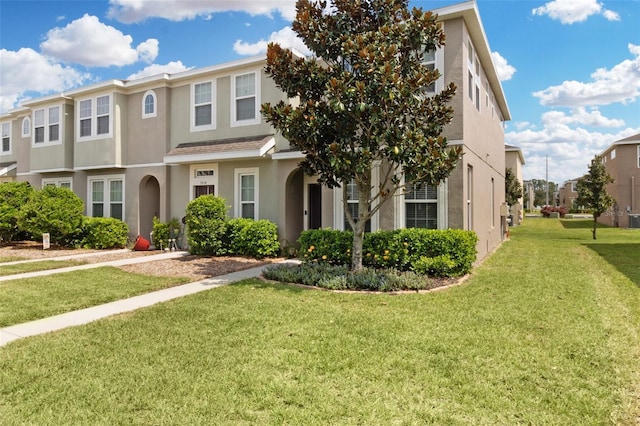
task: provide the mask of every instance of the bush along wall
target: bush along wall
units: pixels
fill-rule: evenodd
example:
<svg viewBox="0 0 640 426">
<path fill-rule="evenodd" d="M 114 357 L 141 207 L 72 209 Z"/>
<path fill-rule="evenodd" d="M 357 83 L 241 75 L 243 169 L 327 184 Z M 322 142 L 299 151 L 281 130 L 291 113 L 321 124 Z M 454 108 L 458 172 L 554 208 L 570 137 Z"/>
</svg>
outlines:
<svg viewBox="0 0 640 426">
<path fill-rule="evenodd" d="M 446 230 L 433 230 L 410 228 L 391 231 L 381 231 L 365 234 L 363 249 L 363 264 L 368 267 L 379 269 L 396 269 L 402 271 L 409 271 L 434 276 L 453 277 L 463 275 L 470 271 L 477 255 L 476 246 L 478 239 L 476 234 L 472 231 L 450 229 Z M 351 260 L 351 250 L 353 235 L 351 231 L 321 230 L 309 230 L 303 232 L 299 238 L 301 259 L 306 262 L 324 262 L 336 265 L 349 265 Z"/>
<path fill-rule="evenodd" d="M 101 217 L 85 217 L 82 226 L 82 234 L 83 236 L 81 244 L 84 248 L 102 249 L 122 248 L 126 246 L 128 238 L 129 229 L 126 223 L 118 219 Z"/>
</svg>

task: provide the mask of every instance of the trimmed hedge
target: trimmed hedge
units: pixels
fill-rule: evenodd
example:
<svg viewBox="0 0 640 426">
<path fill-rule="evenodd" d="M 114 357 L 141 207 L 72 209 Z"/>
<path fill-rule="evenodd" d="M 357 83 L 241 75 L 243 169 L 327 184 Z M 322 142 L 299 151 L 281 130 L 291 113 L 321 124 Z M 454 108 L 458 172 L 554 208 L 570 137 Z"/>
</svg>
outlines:
<svg viewBox="0 0 640 426">
<path fill-rule="evenodd" d="M 85 217 L 82 227 L 82 231 L 83 237 L 82 242 L 82 246 L 86 248 L 99 249 L 104 249 L 121 248 L 125 247 L 127 243 L 129 230 L 127 224 L 119 219 L 100 217 Z"/>
<path fill-rule="evenodd" d="M 275 224 L 267 220 L 255 220 L 244 218 L 235 218 L 227 221 L 226 226 L 225 247 L 227 254 L 234 255 L 242 255 L 260 259 L 267 257 L 274 257 L 278 255 L 280 251 L 280 245 L 278 240 L 277 227 Z"/>
<path fill-rule="evenodd" d="M 227 211 L 226 201 L 222 198 L 211 195 L 205 195 L 194 199 L 187 205 L 185 221 L 189 231 L 188 240 L 189 247 L 192 254 L 216 256 L 224 254 L 223 245 L 223 239 L 226 233 Z"/>
<path fill-rule="evenodd" d="M 411 271 L 438 276 L 459 276 L 468 273 L 476 259 L 477 235 L 472 231 L 451 229 L 445 230 L 432 230 L 413 228 L 391 231 L 380 231 L 365 234 L 363 246 L 363 265 L 377 269 L 396 269 L 402 271 Z M 309 230 L 303 232 L 299 238 L 301 259 L 306 262 L 324 262 L 335 265 L 349 265 L 351 261 L 351 252 L 353 233 L 349 231 L 321 230 Z"/>
<path fill-rule="evenodd" d="M 18 223 L 19 213 L 22 206 L 26 205 L 29 199 L 35 193 L 33 188 L 28 182 L 9 182 L 0 184 L 0 242 L 5 243 L 12 241 L 22 233 Z"/>
</svg>

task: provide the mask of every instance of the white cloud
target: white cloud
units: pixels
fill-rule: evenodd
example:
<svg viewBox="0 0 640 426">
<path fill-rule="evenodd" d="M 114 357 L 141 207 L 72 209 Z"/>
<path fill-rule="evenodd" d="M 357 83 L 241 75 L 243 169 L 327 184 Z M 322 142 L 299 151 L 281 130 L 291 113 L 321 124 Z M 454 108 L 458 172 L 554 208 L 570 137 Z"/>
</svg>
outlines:
<svg viewBox="0 0 640 426">
<path fill-rule="evenodd" d="M 548 15 L 551 19 L 558 20 L 563 24 L 572 24 L 578 22 L 583 22 L 593 15 L 602 15 L 609 21 L 616 21 L 620 20 L 619 15 L 615 12 L 603 8 L 602 4 L 595 0 L 553 0 L 540 7 L 533 9 L 532 13 L 539 16 Z"/>
<path fill-rule="evenodd" d="M 260 15 L 273 16 L 273 12 L 278 12 L 285 20 L 293 20 L 295 16 L 295 0 L 166 0 L 162 1 L 154 0 L 110 0 L 111 6 L 108 13 L 109 17 L 114 18 L 122 22 L 131 23 L 142 21 L 148 18 L 162 18 L 174 21 L 193 19 L 199 16 L 208 17 L 213 13 L 230 11 L 245 12 L 251 15 Z"/>
<path fill-rule="evenodd" d="M 610 69 L 602 68 L 591 74 L 593 81 L 587 83 L 575 81 L 564 81 L 561 85 L 553 86 L 541 91 L 534 92 L 532 96 L 539 97 L 541 105 L 557 106 L 605 105 L 618 102 L 624 103 L 633 101 L 640 97 L 640 47 L 629 43 L 628 48 L 635 58 L 621 62 Z"/>
<path fill-rule="evenodd" d="M 583 125 L 591 127 L 618 128 L 624 126 L 625 124 L 624 120 L 618 119 L 610 119 L 602 115 L 600 111 L 597 110 L 587 111 L 584 107 L 580 107 L 572 111 L 571 115 L 568 115 L 560 111 L 551 111 L 543 113 L 541 120 L 545 128 L 552 128 L 559 125 L 569 125 L 574 124 L 579 125 Z"/>
<path fill-rule="evenodd" d="M 168 63 L 164 65 L 157 64 L 153 64 L 146 67 L 138 73 L 134 73 L 127 77 L 127 80 L 133 80 L 142 78 L 154 75 L 163 74 L 163 73 L 172 74 L 192 69 L 194 67 L 187 67 L 180 61 L 174 61 Z"/>
<path fill-rule="evenodd" d="M 235 52 L 241 55 L 255 55 L 265 53 L 269 42 L 275 42 L 279 44 L 284 48 L 291 48 L 305 55 L 310 55 L 311 52 L 297 35 L 290 27 L 285 27 L 279 31 L 273 32 L 270 36 L 268 41 L 262 39 L 254 43 L 248 43 L 237 39 L 233 47 Z"/>
<path fill-rule="evenodd" d="M 17 102 L 26 98 L 26 92 L 37 92 L 41 95 L 56 92 L 61 92 L 70 88 L 79 86 L 91 78 L 89 74 L 83 73 L 66 66 L 53 62 L 48 58 L 29 48 L 22 48 L 17 51 L 11 51 L 0 49 L 0 96 L 0 111 L 6 111 L 17 106 Z"/>
<path fill-rule="evenodd" d="M 134 63 L 141 59 L 147 62 L 153 61 L 158 53 L 158 40 L 150 39 L 140 44 L 136 49 L 132 47 L 133 37 L 124 34 L 115 28 L 101 23 L 97 17 L 86 14 L 84 16 L 70 23 L 65 28 L 54 28 L 47 33 L 47 39 L 39 45 L 43 53 L 68 63 L 77 63 L 89 67 L 123 66 Z"/>
<path fill-rule="evenodd" d="M 492 52 L 491 56 L 497 71 L 498 78 L 502 81 L 510 80 L 516 72 L 516 68 L 509 64 L 505 58 L 501 56 L 498 52 Z"/>
</svg>

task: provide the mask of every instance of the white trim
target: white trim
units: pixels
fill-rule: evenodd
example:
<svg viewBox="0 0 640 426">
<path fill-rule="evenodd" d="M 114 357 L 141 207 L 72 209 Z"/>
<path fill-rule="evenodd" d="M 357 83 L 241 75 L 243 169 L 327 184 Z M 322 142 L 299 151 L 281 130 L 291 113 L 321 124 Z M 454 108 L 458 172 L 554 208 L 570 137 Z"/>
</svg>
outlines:
<svg viewBox="0 0 640 426">
<path fill-rule="evenodd" d="M 254 181 L 254 220 L 259 220 L 259 170 L 258 166 L 253 168 L 240 168 L 234 169 L 234 217 L 238 218 L 242 217 L 241 212 L 242 203 L 241 196 L 241 177 L 244 176 L 254 175 Z"/>
<path fill-rule="evenodd" d="M 343 203 L 343 188 L 340 186 L 333 189 L 334 209 L 333 228 L 337 230 L 345 230 L 345 215 Z M 376 192 L 379 185 L 379 181 L 380 165 L 375 165 L 371 171 L 371 196 Z M 379 228 L 379 210 L 370 218 L 371 232 L 376 232 Z M 374 205 L 371 206 L 373 209 Z"/>
<path fill-rule="evenodd" d="M 31 117 L 29 116 L 25 116 L 22 121 L 21 124 L 21 134 L 22 138 L 26 138 L 31 136 L 31 128 L 32 124 Z M 24 132 L 25 124 L 26 120 L 27 122 L 28 120 L 27 133 Z"/>
<path fill-rule="evenodd" d="M 190 201 L 194 199 L 194 190 L 195 186 L 214 186 L 214 195 L 219 195 L 219 190 L 218 179 L 219 173 L 218 171 L 219 167 L 218 163 L 201 163 L 199 164 L 191 164 L 189 170 L 189 199 Z M 196 177 L 196 170 L 209 169 L 213 170 L 213 176 L 208 176 Z"/>
<path fill-rule="evenodd" d="M 49 178 L 42 178 L 41 182 L 41 186 L 43 187 L 47 185 L 52 184 L 57 187 L 61 187 L 62 182 L 63 183 L 69 183 L 69 189 L 73 190 L 73 179 L 72 175 L 67 177 Z"/>
<path fill-rule="evenodd" d="M 210 80 L 206 80 L 195 82 L 190 85 L 190 132 L 196 132 L 207 131 L 216 129 L 216 118 L 217 112 L 216 108 L 217 96 L 217 79 L 212 79 Z M 198 106 L 204 106 L 208 104 L 211 104 L 211 123 L 206 125 L 196 125 L 196 117 L 195 108 Z M 206 84 L 211 83 L 211 98 L 210 102 L 204 102 L 196 105 L 195 100 L 195 89 L 197 85 Z"/>
<path fill-rule="evenodd" d="M 116 168 L 120 169 L 125 168 L 124 166 L 120 164 L 115 163 L 113 164 L 108 164 L 92 166 L 86 166 L 76 167 L 72 170 L 80 171 L 99 170 L 100 170 L 112 168 Z"/>
<path fill-rule="evenodd" d="M 300 151 L 287 151 L 285 152 L 278 152 L 271 154 L 271 158 L 274 160 L 280 160 L 299 159 L 303 159 L 306 157 L 305 154 Z"/>
<path fill-rule="evenodd" d="M 235 127 L 260 124 L 261 120 L 260 108 L 261 102 L 260 96 L 261 90 L 261 74 L 260 69 L 256 71 L 254 71 L 238 74 L 233 74 L 231 77 L 231 90 L 230 95 L 231 127 Z M 240 77 L 249 75 L 253 73 L 254 79 L 254 92 L 253 97 L 255 101 L 254 108 L 254 119 L 237 120 L 237 113 L 236 106 L 237 104 L 236 89 L 237 78 Z M 246 99 L 251 98 L 251 96 L 239 97 Z"/>
<path fill-rule="evenodd" d="M 115 112 L 114 97 L 112 93 L 103 94 L 97 94 L 91 97 L 79 98 L 75 101 L 74 107 L 75 137 L 76 142 L 82 142 L 95 140 L 112 138 L 115 118 L 114 110 Z M 97 111 L 98 109 L 98 98 L 102 98 L 104 97 L 108 97 L 109 103 L 109 111 L 108 115 L 109 119 L 109 128 L 107 133 L 98 134 L 98 118 L 106 116 L 105 114 L 98 115 Z M 80 112 L 80 103 L 89 100 L 91 101 L 91 117 L 81 117 Z M 91 119 L 91 130 L 89 136 L 81 136 L 80 127 L 81 129 L 81 119 Z"/>
<path fill-rule="evenodd" d="M 201 154 L 191 154 L 172 156 L 164 156 L 165 164 L 178 164 L 198 162 L 229 160 L 257 158 L 264 157 L 275 145 L 275 138 L 270 138 L 260 149 L 252 150 L 233 151 L 225 152 Z"/>
<path fill-rule="evenodd" d="M 142 119 L 153 118 L 157 116 L 157 96 L 154 90 L 148 90 L 143 94 L 142 101 Z M 146 99 L 148 96 L 152 96 L 153 100 L 153 111 L 150 113 L 146 113 Z"/>
<path fill-rule="evenodd" d="M 66 168 L 58 168 L 54 169 L 41 169 L 31 170 L 25 173 L 21 173 L 18 175 L 22 175 L 27 176 L 40 174 L 45 173 L 69 172 L 74 172 L 74 169 Z"/>
<path fill-rule="evenodd" d="M 113 217 L 110 210 L 111 206 L 110 193 L 110 182 L 115 181 L 122 181 L 122 216 L 121 220 L 126 221 L 126 212 L 125 205 L 126 197 L 125 174 L 117 174 L 115 175 L 109 175 L 91 176 L 87 177 L 87 216 L 93 217 L 93 195 L 92 186 L 93 182 L 97 182 L 100 181 L 104 183 L 103 190 L 104 198 L 102 202 L 103 206 L 103 217 Z"/>
<path fill-rule="evenodd" d="M 12 121 L 7 121 L 0 123 L 0 154 L 7 155 L 11 155 L 12 153 L 12 148 L 13 144 L 12 137 L 12 129 L 13 131 Z M 3 147 L 4 143 L 2 139 L 4 139 L 4 133 L 2 129 L 5 125 L 8 125 L 8 131 L 7 135 L 9 140 L 9 149 L 6 151 L 3 150 Z"/>
<path fill-rule="evenodd" d="M 55 105 L 50 105 L 35 109 L 32 112 L 31 127 L 32 125 L 31 134 L 31 144 L 32 148 L 38 148 L 46 146 L 58 145 L 62 144 L 62 141 L 64 133 L 64 122 L 63 118 L 64 104 L 59 104 Z M 36 143 L 35 139 L 36 137 L 36 124 L 35 115 L 42 110 L 43 118 L 43 122 L 42 126 L 37 126 L 43 128 L 43 141 Z M 50 134 L 50 126 L 54 125 L 58 124 L 58 139 L 53 141 L 49 140 Z M 54 108 L 58 108 L 58 123 L 50 123 L 50 110 Z"/>
<path fill-rule="evenodd" d="M 448 180 L 445 180 L 438 185 L 437 192 L 437 208 L 438 222 L 437 229 L 448 229 Z M 406 228 L 405 197 L 402 191 L 397 191 L 394 195 L 394 223 L 395 229 L 402 229 Z M 405 182 L 403 178 L 401 182 Z"/>
<path fill-rule="evenodd" d="M 3 168 L 0 168 L 0 176 L 7 176 L 8 174 L 8 173 L 17 168 L 17 163 L 13 163 Z"/>
</svg>

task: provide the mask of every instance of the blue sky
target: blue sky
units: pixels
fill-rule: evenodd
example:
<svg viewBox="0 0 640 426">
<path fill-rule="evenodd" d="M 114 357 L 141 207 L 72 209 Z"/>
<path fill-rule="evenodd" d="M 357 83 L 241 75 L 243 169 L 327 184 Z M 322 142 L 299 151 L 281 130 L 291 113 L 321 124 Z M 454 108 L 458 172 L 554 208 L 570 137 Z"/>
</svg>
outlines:
<svg viewBox="0 0 640 426">
<path fill-rule="evenodd" d="M 524 179 L 544 179 L 548 158 L 549 180 L 559 183 L 585 174 L 589 161 L 614 141 L 640 132 L 640 0 L 478 0 L 477 4 L 512 115 L 512 120 L 506 124 L 506 143 L 521 147 L 525 157 Z M 164 72 L 177 72 L 263 53 L 268 41 L 275 40 L 288 47 L 304 49 L 290 28 L 295 12 L 295 0 L 113 0 L 74 1 L 0 0 L 0 113 L 18 106 L 20 100 L 64 91 L 74 87 L 109 79 L 129 79 Z M 411 0 L 410 6 L 433 9 L 459 2 L 455 0 Z"/>
</svg>

